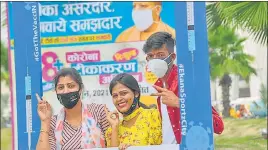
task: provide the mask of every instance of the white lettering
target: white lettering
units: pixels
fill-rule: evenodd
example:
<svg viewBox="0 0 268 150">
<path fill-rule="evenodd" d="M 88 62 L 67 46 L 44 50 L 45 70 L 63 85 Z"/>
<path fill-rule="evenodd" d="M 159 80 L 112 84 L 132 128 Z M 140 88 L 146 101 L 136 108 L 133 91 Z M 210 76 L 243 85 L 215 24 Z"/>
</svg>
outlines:
<svg viewBox="0 0 268 150">
<path fill-rule="evenodd" d="M 120 15 L 119 17 L 115 17 L 101 18 L 90 19 L 80 20 L 74 20 L 70 21 L 71 23 L 71 25 L 70 26 L 73 32 L 90 31 L 97 32 L 97 31 L 105 29 L 108 30 L 112 29 L 116 27 L 116 28 L 120 29 L 123 27 L 120 24 L 120 22 L 122 18 Z"/>
<path fill-rule="evenodd" d="M 37 21 L 38 17 L 37 19 L 38 14 L 37 13 L 37 9 L 35 5 L 32 5 L 32 9 L 33 23 L 33 31 L 34 35 L 33 37 L 34 53 L 34 57 L 35 61 L 38 61 L 36 62 L 40 61 L 39 58 L 40 54 L 39 53 L 39 43 L 38 39 L 39 33 L 37 29 L 37 24 L 38 26 L 37 22 L 39 21 Z"/>
<path fill-rule="evenodd" d="M 66 16 L 71 15 L 83 15 L 84 13 L 89 14 L 95 13 L 99 14 L 103 12 L 112 12 L 112 10 L 110 8 L 111 2 L 89 2 L 85 3 L 81 3 L 69 4 L 65 4 L 63 5 L 64 9 L 65 10 L 61 13 Z"/>
<path fill-rule="evenodd" d="M 182 135 L 186 135 L 187 131 L 187 127 L 186 114 L 186 110 L 185 112 L 186 107 L 185 102 L 186 94 L 184 88 L 184 77 L 185 73 L 184 72 L 184 68 L 182 64 L 180 64 L 179 67 L 179 83 L 180 99 L 180 103 L 181 115 L 181 119 Z"/>
<path fill-rule="evenodd" d="M 66 22 L 63 18 L 59 18 L 59 21 L 43 22 L 40 23 L 40 30 L 42 33 L 46 33 L 61 32 L 66 32 L 66 24 L 67 20 Z"/>
<path fill-rule="evenodd" d="M 79 55 L 76 53 L 71 54 L 73 55 L 68 55 L 67 58 L 68 62 L 71 63 L 78 61 L 79 61 Z"/>
<path fill-rule="evenodd" d="M 41 10 L 38 12 L 40 12 L 40 16 L 58 16 L 58 5 L 57 4 L 55 5 L 40 5 L 39 9 Z"/>
</svg>

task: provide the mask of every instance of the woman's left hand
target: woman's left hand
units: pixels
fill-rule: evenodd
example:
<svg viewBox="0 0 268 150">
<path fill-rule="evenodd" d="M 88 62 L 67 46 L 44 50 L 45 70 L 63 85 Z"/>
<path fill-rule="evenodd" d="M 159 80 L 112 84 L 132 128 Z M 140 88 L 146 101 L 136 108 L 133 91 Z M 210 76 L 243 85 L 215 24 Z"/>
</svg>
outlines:
<svg viewBox="0 0 268 150">
<path fill-rule="evenodd" d="M 125 150 L 132 145 L 128 144 L 120 144 L 119 146 L 119 150 Z"/>
</svg>

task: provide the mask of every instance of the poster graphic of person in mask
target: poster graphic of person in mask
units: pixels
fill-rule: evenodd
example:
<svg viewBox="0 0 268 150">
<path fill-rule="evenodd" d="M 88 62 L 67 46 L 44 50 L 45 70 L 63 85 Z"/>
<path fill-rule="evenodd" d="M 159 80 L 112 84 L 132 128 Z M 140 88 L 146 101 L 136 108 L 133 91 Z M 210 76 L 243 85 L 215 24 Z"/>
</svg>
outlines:
<svg viewBox="0 0 268 150">
<path fill-rule="evenodd" d="M 139 41 L 143 41 L 147 40 L 149 36 L 150 36 L 154 33 L 160 31 L 164 31 L 170 33 L 175 39 L 175 30 L 167 24 L 165 23 L 161 20 L 162 2 L 133 2 L 132 19 L 134 23 L 134 25 L 124 31 L 117 37 L 116 42 L 122 42 Z"/>
<path fill-rule="evenodd" d="M 154 83 L 154 88 L 159 92 L 151 94 L 151 96 L 156 96 L 158 97 L 157 101 L 158 109 L 160 112 L 162 119 L 162 126 L 163 144 L 181 144 L 181 125 L 180 120 L 181 116 L 180 111 L 180 107 L 178 93 L 178 67 L 174 63 L 176 56 L 174 49 L 175 47 L 175 41 L 170 33 L 164 32 L 158 32 L 153 34 L 148 38 L 143 47 L 143 50 L 146 55 L 146 59 L 148 63 L 148 68 L 154 75 L 158 77 L 158 80 Z M 214 133 L 221 134 L 224 128 L 223 122 L 216 110 L 212 106 L 213 123 L 214 129 Z"/>
</svg>

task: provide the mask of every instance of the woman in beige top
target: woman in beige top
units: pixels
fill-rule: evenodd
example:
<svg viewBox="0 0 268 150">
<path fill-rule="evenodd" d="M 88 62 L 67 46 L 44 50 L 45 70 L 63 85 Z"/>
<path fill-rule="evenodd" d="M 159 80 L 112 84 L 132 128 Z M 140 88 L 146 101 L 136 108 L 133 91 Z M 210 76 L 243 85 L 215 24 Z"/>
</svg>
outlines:
<svg viewBox="0 0 268 150">
<path fill-rule="evenodd" d="M 54 80 L 55 84 L 55 89 L 57 97 L 60 102 L 64 107 L 59 114 L 52 116 L 52 110 L 50 105 L 45 99 L 41 100 L 37 94 L 38 104 L 38 114 L 40 118 L 41 122 L 41 128 L 38 143 L 36 147 L 37 150 L 62 150 L 79 149 L 102 148 L 106 148 L 106 143 L 104 139 L 104 134 L 106 130 L 109 126 L 109 124 L 106 118 L 105 109 L 105 105 L 95 104 L 83 104 L 81 100 L 81 96 L 83 88 L 82 78 L 76 70 L 72 68 L 64 68 L 58 72 Z"/>
</svg>

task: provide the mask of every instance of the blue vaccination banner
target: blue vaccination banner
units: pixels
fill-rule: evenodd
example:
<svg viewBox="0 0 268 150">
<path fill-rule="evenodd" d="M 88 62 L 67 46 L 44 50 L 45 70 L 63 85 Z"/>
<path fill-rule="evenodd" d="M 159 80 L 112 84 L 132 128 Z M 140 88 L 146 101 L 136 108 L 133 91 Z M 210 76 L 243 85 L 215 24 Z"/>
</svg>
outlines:
<svg viewBox="0 0 268 150">
<path fill-rule="evenodd" d="M 40 120 L 37 114 L 36 105 L 37 107 L 37 101 L 35 96 L 35 92 L 42 96 L 42 84 L 41 61 L 41 54 L 39 20 L 39 4 L 36 2 L 12 2 L 12 15 L 11 17 L 14 23 L 20 25 L 13 28 L 15 41 L 14 46 L 16 50 L 15 53 L 15 61 L 16 97 L 16 105 L 17 109 L 13 113 L 17 119 L 16 123 L 17 129 L 15 134 L 17 139 L 15 141 L 16 149 L 23 150 L 34 150 L 39 136 L 40 126 Z"/>
<path fill-rule="evenodd" d="M 83 98 L 89 101 L 93 99 L 96 103 L 103 103 L 109 106 L 113 106 L 112 100 L 108 90 L 108 84 L 115 75 L 122 72 L 127 72 L 135 76 L 141 87 L 141 101 L 147 105 L 156 104 L 155 97 L 148 96 L 152 93 L 151 85 L 158 81 L 156 77 L 147 70 L 145 55 L 142 49 L 144 42 L 148 37 L 142 35 L 140 23 L 145 23 L 144 16 L 136 17 L 134 10 L 141 7 L 151 7 L 153 16 L 159 15 L 157 31 L 166 31 L 176 38 L 176 48 L 178 72 L 181 118 L 177 120 L 181 122 L 182 141 L 179 146 L 181 150 L 214 149 L 210 87 L 207 34 L 206 25 L 206 15 L 205 2 L 135 2 L 126 2 L 8 2 L 8 21 L 11 58 L 14 78 L 14 93 L 13 118 L 15 123 L 13 131 L 14 135 L 13 140 L 15 150 L 35 149 L 40 132 L 40 120 L 38 116 L 36 107 L 37 103 L 35 93 L 44 94 L 51 104 L 56 114 L 62 107 L 56 97 L 52 82 L 58 70 L 64 67 L 72 67 L 77 69 L 82 77 L 85 87 Z"/>
<path fill-rule="evenodd" d="M 181 115 L 182 137 L 182 141 L 180 145 L 180 150 L 214 149 L 212 118 L 212 112 L 210 92 L 210 83 L 208 50 L 208 46 L 206 22 L 206 11 L 205 2 L 177 2 L 175 5 L 175 13 L 177 16 L 175 19 L 175 23 L 177 47 L 177 54 L 178 75 L 179 81 L 180 101 Z"/>
<path fill-rule="evenodd" d="M 73 2 L 40 2 L 40 25 L 41 43 L 42 47 L 55 47 L 75 45 L 97 44 L 108 43 L 120 42 L 137 41 L 137 37 L 131 32 L 133 28 L 134 23 L 131 17 L 132 10 L 134 6 L 133 2 Z M 174 28 L 174 19 L 168 15 L 174 14 L 174 2 L 163 2 L 162 6 L 161 17 L 161 21 Z M 14 43 L 13 36 L 13 31 L 10 31 L 11 46 L 12 48 Z M 8 24 L 12 28 L 14 24 L 11 19 Z M 11 3 L 9 3 L 8 7 L 10 12 L 11 8 Z"/>
</svg>

